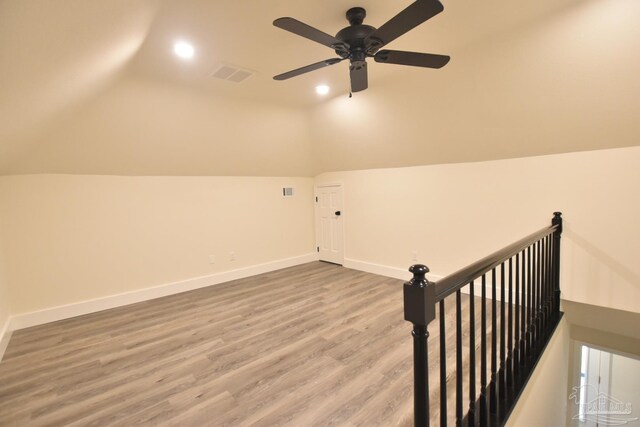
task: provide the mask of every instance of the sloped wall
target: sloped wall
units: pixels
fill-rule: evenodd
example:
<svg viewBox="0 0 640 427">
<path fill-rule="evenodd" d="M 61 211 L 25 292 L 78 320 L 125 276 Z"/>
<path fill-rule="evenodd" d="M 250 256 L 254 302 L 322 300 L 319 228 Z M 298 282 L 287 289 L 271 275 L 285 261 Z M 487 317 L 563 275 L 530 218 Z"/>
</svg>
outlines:
<svg viewBox="0 0 640 427">
<path fill-rule="evenodd" d="M 317 173 L 333 171 L 481 161 L 639 145 L 640 128 L 640 103 L 637 95 L 640 91 L 640 56 L 631 57 L 625 52 L 640 51 L 640 29 L 634 16 L 640 15 L 640 3 L 634 0 L 602 0 L 598 1 L 575 1 L 569 6 L 543 17 L 480 39 L 475 43 L 446 53 L 451 55 L 451 62 L 442 69 L 434 70 L 374 63 L 368 68 L 371 75 L 388 67 L 397 67 L 387 81 L 373 80 L 370 88 L 349 98 L 344 94 L 319 105 L 310 112 L 315 166 Z M 429 39 L 420 42 L 428 52 Z"/>
<path fill-rule="evenodd" d="M 0 172 L 6 174 L 46 173 L 161 176 L 313 176 L 310 143 L 305 113 L 294 109 L 215 96 L 185 86 L 132 76 L 123 78 L 79 110 L 43 130 L 23 147 Z"/>
</svg>

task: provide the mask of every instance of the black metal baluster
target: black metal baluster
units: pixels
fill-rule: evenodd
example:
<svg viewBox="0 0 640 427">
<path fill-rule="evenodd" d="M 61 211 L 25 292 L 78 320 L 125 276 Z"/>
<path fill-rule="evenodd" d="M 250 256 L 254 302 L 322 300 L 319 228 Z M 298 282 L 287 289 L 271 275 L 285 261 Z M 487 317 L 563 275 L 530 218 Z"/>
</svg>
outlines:
<svg viewBox="0 0 640 427">
<path fill-rule="evenodd" d="M 530 321 L 532 325 L 531 326 L 531 340 L 530 342 L 531 348 L 535 348 L 536 329 L 537 317 L 537 265 L 536 261 L 537 247 L 537 241 L 532 246 L 532 294 L 531 317 Z"/>
<path fill-rule="evenodd" d="M 515 311 L 514 340 L 514 359 L 513 361 L 514 375 L 517 374 L 521 356 L 520 347 L 520 327 L 520 279 L 519 275 L 520 269 L 520 253 L 515 254 L 515 303 L 514 307 Z"/>
<path fill-rule="evenodd" d="M 505 332 L 506 328 L 505 313 L 505 265 L 503 262 L 500 267 L 500 347 L 499 376 L 498 374 L 499 382 L 498 390 L 500 400 L 504 400 L 506 398 L 505 379 Z"/>
<path fill-rule="evenodd" d="M 546 289 L 548 282 L 547 278 L 548 274 L 547 252 L 548 252 L 547 238 L 546 237 L 543 239 L 542 250 L 542 294 L 541 303 L 542 321 L 542 325 L 543 335 L 547 336 L 546 335 L 547 327 L 547 312 L 546 301 L 547 293 Z"/>
<path fill-rule="evenodd" d="M 527 262 L 528 266 L 527 271 L 527 326 L 526 351 L 528 359 L 531 357 L 532 339 L 532 333 L 533 335 L 532 326 L 532 304 L 533 300 L 532 295 L 532 270 L 531 245 L 527 249 Z"/>
<path fill-rule="evenodd" d="M 482 289 L 481 290 L 481 379 L 480 402 L 480 426 L 486 426 L 488 417 L 486 389 L 487 385 L 487 342 L 486 337 L 487 333 L 486 316 L 486 274 L 483 274 L 481 280 Z"/>
<path fill-rule="evenodd" d="M 471 281 L 469 285 L 469 293 L 470 297 L 469 306 L 470 329 L 469 340 L 470 355 L 469 356 L 469 402 L 468 425 L 473 426 L 475 425 L 476 399 L 476 391 L 475 387 L 476 383 L 475 360 L 475 313 L 474 302 L 475 298 L 474 285 L 474 281 Z"/>
<path fill-rule="evenodd" d="M 539 253 L 538 258 L 538 264 L 539 262 L 538 270 L 540 275 L 538 279 L 540 290 L 538 296 L 538 318 L 539 336 L 539 340 L 544 334 L 544 279 L 544 238 L 542 238 L 539 245 L 538 249 Z"/>
<path fill-rule="evenodd" d="M 490 392 L 490 412 L 494 415 L 497 411 L 497 389 L 496 391 L 497 383 L 497 311 L 496 288 L 496 271 L 494 267 L 492 270 L 492 322 L 491 357 L 491 371 Z"/>
<path fill-rule="evenodd" d="M 547 250 L 547 238 L 545 237 L 544 243 L 542 247 L 542 256 L 543 260 L 542 275 L 542 297 L 541 302 L 542 320 L 543 336 L 544 334 L 546 337 L 547 325 L 546 297 L 547 275 L 548 271 L 547 270 L 547 258 L 546 254 Z"/>
<path fill-rule="evenodd" d="M 539 258 L 540 251 L 539 249 L 540 245 L 540 241 L 535 243 L 534 250 L 534 272 L 535 276 L 534 285 L 535 288 L 534 293 L 534 337 L 533 335 L 534 343 L 534 349 L 538 350 L 537 349 L 539 341 L 541 331 L 539 321 L 540 323 L 539 307 L 540 285 L 540 256 Z"/>
<path fill-rule="evenodd" d="M 459 426 L 462 424 L 463 416 L 462 412 L 463 404 L 463 375 L 462 368 L 463 370 L 462 345 L 462 321 L 461 298 L 461 292 L 459 289 L 456 293 L 456 425 Z"/>
<path fill-rule="evenodd" d="M 553 235 L 553 241 L 554 249 L 553 253 L 554 257 L 553 263 L 554 267 L 553 271 L 554 275 L 553 281 L 554 303 L 553 309 L 555 318 L 559 317 L 560 303 L 560 290 L 559 286 L 560 282 L 560 246 L 561 236 L 563 229 L 563 222 L 561 212 L 554 212 L 554 217 L 552 220 L 552 225 L 556 225 L 557 228 Z"/>
<path fill-rule="evenodd" d="M 439 315 L 440 345 L 440 422 L 441 426 L 447 426 L 447 404 L 446 381 L 446 351 L 445 318 L 445 302 L 443 298 L 439 303 Z"/>
<path fill-rule="evenodd" d="M 542 326 L 542 309 L 541 311 L 542 288 L 542 240 L 537 241 L 537 254 L 538 252 L 537 261 L 537 289 L 536 312 L 537 319 L 536 338 L 536 347 L 538 348 L 541 341 L 543 329 Z"/>
<path fill-rule="evenodd" d="M 506 383 L 509 390 L 512 387 L 513 383 L 512 367 L 513 357 L 513 268 L 512 257 L 508 261 L 509 270 L 508 285 L 508 327 L 507 329 L 508 333 L 507 344 Z"/>
<path fill-rule="evenodd" d="M 549 294 L 548 299 L 549 297 L 549 322 L 552 323 L 554 318 L 553 313 L 553 233 L 549 237 L 549 286 L 548 290 Z"/>
<path fill-rule="evenodd" d="M 548 330 L 549 322 L 549 301 L 548 297 L 549 293 L 548 289 L 549 283 L 549 270 L 550 272 L 549 264 L 550 266 L 549 260 L 550 236 L 545 236 L 544 245 L 544 272 L 543 295 L 543 299 L 542 303 L 543 309 L 543 326 L 546 336 L 546 331 Z"/>
<path fill-rule="evenodd" d="M 412 334 L 413 338 L 414 360 L 414 423 L 416 427 L 429 426 L 428 359 L 428 333 L 427 326 L 435 317 L 435 285 L 427 280 L 425 276 L 429 271 L 428 266 L 418 264 L 410 267 L 409 271 L 413 273 L 413 277 L 409 282 L 405 283 L 403 288 L 404 298 L 404 318 L 413 324 Z"/>
<path fill-rule="evenodd" d="M 548 295 L 546 296 L 549 300 L 549 323 L 553 325 L 553 318 L 554 320 L 553 311 L 553 233 L 549 237 L 549 284 L 547 288 Z"/>
<path fill-rule="evenodd" d="M 539 335 L 538 339 L 540 339 L 544 333 L 544 313 L 543 309 L 544 293 L 544 237 L 539 242 L 539 256 L 538 260 L 539 264 L 538 268 L 539 274 L 538 282 L 539 282 L 538 309 L 538 315 Z"/>
<path fill-rule="evenodd" d="M 523 365 L 525 364 L 527 355 L 526 348 L 526 325 L 527 327 L 526 318 L 527 308 L 528 306 L 527 301 L 528 293 L 526 287 L 526 274 L 527 269 L 525 255 L 525 250 L 523 249 L 521 253 L 521 302 L 522 306 L 521 313 L 521 324 L 520 347 L 520 364 Z"/>
</svg>

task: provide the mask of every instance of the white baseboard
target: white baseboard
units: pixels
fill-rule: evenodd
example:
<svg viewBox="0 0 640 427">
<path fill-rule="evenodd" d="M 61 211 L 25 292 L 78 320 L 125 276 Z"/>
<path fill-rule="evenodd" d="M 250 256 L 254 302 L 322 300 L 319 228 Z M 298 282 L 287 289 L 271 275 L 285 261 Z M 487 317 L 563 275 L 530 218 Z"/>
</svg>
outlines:
<svg viewBox="0 0 640 427">
<path fill-rule="evenodd" d="M 94 299 L 12 316 L 8 328 L 12 331 L 109 309 L 144 301 L 231 281 L 319 260 L 316 252 L 270 262 L 185 280 L 142 289 L 130 292 Z"/>
<path fill-rule="evenodd" d="M 11 320 L 9 317 L 1 327 L 0 325 L 0 361 L 2 361 L 3 356 L 5 352 L 12 334 L 12 330 L 10 328 Z"/>
<path fill-rule="evenodd" d="M 344 259 L 344 267 L 375 274 L 407 281 L 411 279 L 412 275 L 407 269 L 378 264 L 352 259 Z M 429 273 L 427 275 L 427 279 L 431 281 L 436 281 L 441 279 L 443 277 Z"/>
</svg>

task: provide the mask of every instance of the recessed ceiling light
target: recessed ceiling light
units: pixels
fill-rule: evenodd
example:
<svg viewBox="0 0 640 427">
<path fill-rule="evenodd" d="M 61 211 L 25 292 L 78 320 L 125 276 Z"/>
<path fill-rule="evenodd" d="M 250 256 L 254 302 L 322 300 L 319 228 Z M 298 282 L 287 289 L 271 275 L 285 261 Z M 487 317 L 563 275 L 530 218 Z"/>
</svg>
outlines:
<svg viewBox="0 0 640 427">
<path fill-rule="evenodd" d="M 187 42 L 183 41 L 179 41 L 174 44 L 174 53 L 182 59 L 188 60 L 193 58 L 195 51 L 193 45 Z"/>
<path fill-rule="evenodd" d="M 328 94 L 330 88 L 326 85 L 317 85 L 315 89 L 317 94 L 321 95 L 325 95 Z"/>
</svg>

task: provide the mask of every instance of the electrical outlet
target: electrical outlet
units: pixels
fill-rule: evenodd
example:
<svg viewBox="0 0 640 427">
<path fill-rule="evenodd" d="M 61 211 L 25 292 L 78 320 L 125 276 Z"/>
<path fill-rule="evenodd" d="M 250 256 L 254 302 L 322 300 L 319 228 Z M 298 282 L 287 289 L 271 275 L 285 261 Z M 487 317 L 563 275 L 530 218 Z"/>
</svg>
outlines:
<svg viewBox="0 0 640 427">
<path fill-rule="evenodd" d="M 233 251 L 232 250 L 229 254 L 229 257 L 230 261 L 235 261 L 236 259 L 236 253 Z"/>
<path fill-rule="evenodd" d="M 412 254 L 412 259 L 413 261 L 417 261 L 418 259 L 418 253 L 417 251 L 413 251 Z"/>
<path fill-rule="evenodd" d="M 209 263 L 211 264 L 215 264 L 215 255 L 211 254 L 210 256 L 209 254 Z"/>
</svg>

